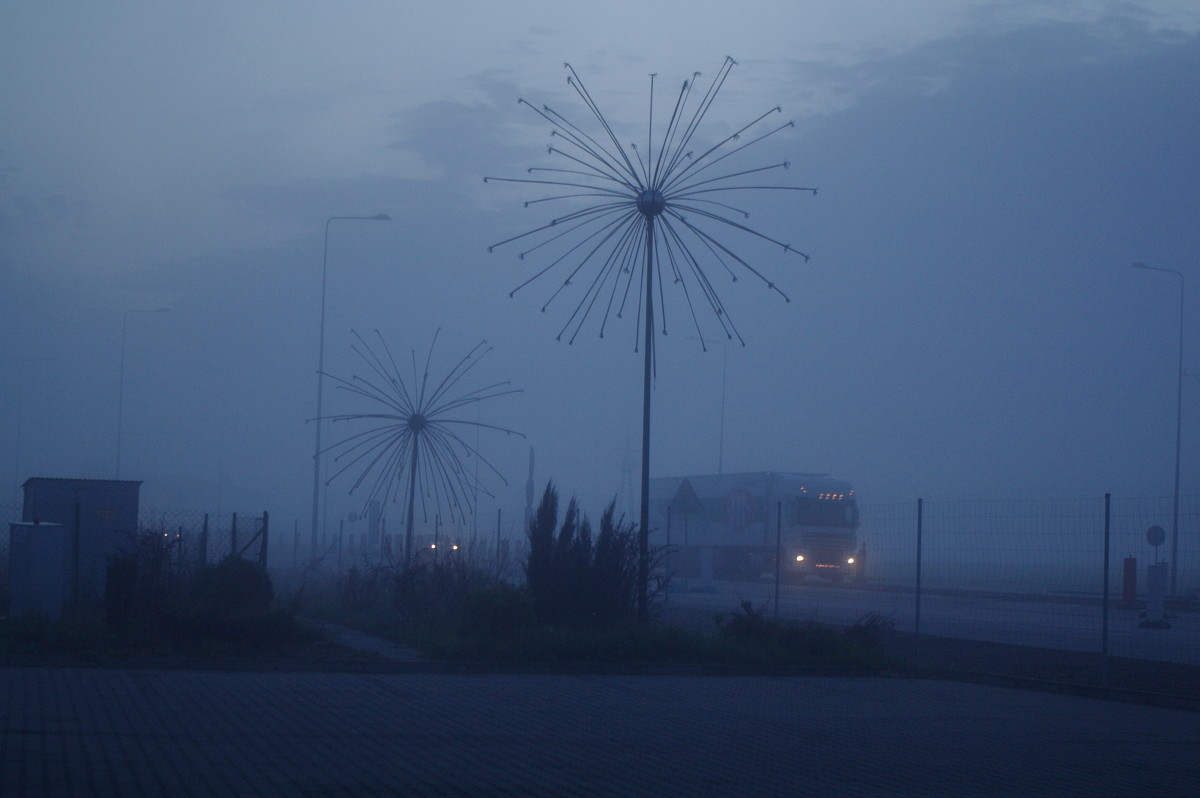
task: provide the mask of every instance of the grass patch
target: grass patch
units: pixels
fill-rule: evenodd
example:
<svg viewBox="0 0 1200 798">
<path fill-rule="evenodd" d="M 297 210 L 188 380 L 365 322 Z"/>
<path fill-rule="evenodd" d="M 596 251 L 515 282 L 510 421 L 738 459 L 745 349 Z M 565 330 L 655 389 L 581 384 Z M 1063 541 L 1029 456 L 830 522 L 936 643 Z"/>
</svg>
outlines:
<svg viewBox="0 0 1200 798">
<path fill-rule="evenodd" d="M 764 610 L 745 603 L 706 632 L 662 623 L 637 623 L 640 563 L 635 527 L 615 516 L 615 503 L 609 503 L 595 531 L 573 498 L 560 520 L 557 489 L 549 482 L 530 526 L 524 585 L 516 586 L 499 579 L 500 570 L 482 568 L 457 559 L 353 568 L 339 579 L 333 591 L 314 597 L 306 608 L 323 619 L 384 637 L 419 650 L 430 660 L 517 665 L 695 666 L 734 669 L 779 669 L 828 672 L 875 673 L 888 664 L 880 645 L 891 624 L 873 615 L 845 630 L 813 623 L 780 622 L 766 618 Z M 660 552 L 649 552 L 646 591 L 651 611 L 660 608 L 669 576 L 658 569 Z"/>
<path fill-rule="evenodd" d="M 104 613 L 97 607 L 83 606 L 66 610 L 58 621 L 36 615 L 0 620 L 0 656 L 20 659 L 55 658 L 70 660 L 116 660 L 141 657 L 237 658 L 258 657 L 288 657 L 302 654 L 321 638 L 318 631 L 286 609 L 278 608 L 248 616 L 228 618 L 188 613 L 164 613 L 125 628 L 115 629 L 105 622 Z"/>
<path fill-rule="evenodd" d="M 0 656 L 23 658 L 58 658 L 70 660 L 120 660 L 142 656 L 205 658 L 288 657 L 311 647 L 321 636 L 312 626 L 298 618 L 294 608 L 275 602 L 269 576 L 258 564 L 231 557 L 184 574 L 167 567 L 169 563 L 154 546 L 146 545 L 110 561 L 104 603 L 78 602 L 67 606 L 56 620 L 34 615 L 0 619 Z"/>
<path fill-rule="evenodd" d="M 775 621 L 765 617 L 763 611 L 746 603 L 728 616 L 717 618 L 712 631 L 695 630 L 660 621 L 643 624 L 631 622 L 603 625 L 545 625 L 532 620 L 507 628 L 514 618 L 530 618 L 509 591 L 520 593 L 518 588 L 507 588 L 499 603 L 488 597 L 486 618 L 495 618 L 495 603 L 503 606 L 502 623 L 487 625 L 465 620 L 456 624 L 400 619 L 395 615 L 337 613 L 336 622 L 377 634 L 420 650 L 429 660 L 510 666 L 698 667 L 734 672 L 750 671 L 875 674 L 893 663 L 882 651 L 882 641 L 890 633 L 891 623 L 877 616 L 866 616 L 847 630 L 820 624 Z"/>
</svg>

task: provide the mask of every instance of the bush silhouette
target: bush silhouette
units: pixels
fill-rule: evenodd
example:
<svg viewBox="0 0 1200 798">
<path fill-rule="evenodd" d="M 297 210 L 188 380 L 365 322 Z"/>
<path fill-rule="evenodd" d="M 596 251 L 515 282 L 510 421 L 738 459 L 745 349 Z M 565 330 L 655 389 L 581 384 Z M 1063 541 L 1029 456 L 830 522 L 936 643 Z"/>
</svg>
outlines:
<svg viewBox="0 0 1200 798">
<path fill-rule="evenodd" d="M 518 630 L 532 625 L 534 621 L 533 605 L 526 590 L 505 583 L 499 583 L 474 590 L 467 595 L 464 601 L 461 630 L 465 636 L 496 640 L 510 636 Z"/>
<path fill-rule="evenodd" d="M 258 564 L 229 554 L 216 564 L 203 566 L 193 578 L 190 594 L 194 612 L 203 617 L 229 618 L 262 615 L 269 611 L 274 595 L 270 578 L 265 568 Z"/>
<path fill-rule="evenodd" d="M 551 481 L 547 486 L 529 530 L 530 549 L 525 569 L 527 587 L 536 618 L 541 623 L 555 625 L 610 625 L 635 618 L 637 613 L 638 557 L 636 525 L 616 516 L 615 501 L 610 502 L 602 514 L 598 534 L 594 535 L 589 520 L 581 515 L 577 501 L 572 497 L 560 526 L 558 519 L 558 494 Z M 652 561 L 659 559 L 660 553 L 654 551 Z"/>
</svg>

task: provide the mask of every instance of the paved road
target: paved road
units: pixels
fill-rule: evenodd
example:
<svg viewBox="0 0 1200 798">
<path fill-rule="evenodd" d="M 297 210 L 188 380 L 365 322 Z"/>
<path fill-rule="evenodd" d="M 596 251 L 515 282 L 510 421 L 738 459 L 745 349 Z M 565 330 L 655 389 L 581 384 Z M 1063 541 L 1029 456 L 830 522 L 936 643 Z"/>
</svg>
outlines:
<svg viewBox="0 0 1200 798">
<path fill-rule="evenodd" d="M 1011 596 L 963 591 L 958 593 L 928 592 L 921 597 L 921 631 L 926 634 L 967 639 L 1099 653 L 1102 640 L 1102 609 L 1100 600 L 1079 596 Z M 813 582 L 800 585 L 783 585 L 780 592 L 780 616 L 848 626 L 868 612 L 876 612 L 892 619 L 899 631 L 912 632 L 915 625 L 915 595 L 910 591 L 856 588 L 853 584 L 830 585 Z M 1142 629 L 1140 610 L 1112 608 L 1109 620 L 1109 653 L 1116 656 L 1179 662 L 1200 666 L 1200 612 L 1180 612 L 1169 617 L 1170 629 Z M 671 605 L 729 612 L 743 599 L 774 611 L 774 585 L 762 583 L 712 582 L 710 593 L 672 593 Z"/>
<path fill-rule="evenodd" d="M 169 795 L 173 796 L 428 795 L 564 796 L 991 795 L 1181 796 L 1194 794 L 1200 781 L 1200 713 L 968 684 L 888 679 L 590 675 L 387 673 L 284 673 L 0 667 L 3 735 L 0 739 L 0 796 Z"/>
</svg>

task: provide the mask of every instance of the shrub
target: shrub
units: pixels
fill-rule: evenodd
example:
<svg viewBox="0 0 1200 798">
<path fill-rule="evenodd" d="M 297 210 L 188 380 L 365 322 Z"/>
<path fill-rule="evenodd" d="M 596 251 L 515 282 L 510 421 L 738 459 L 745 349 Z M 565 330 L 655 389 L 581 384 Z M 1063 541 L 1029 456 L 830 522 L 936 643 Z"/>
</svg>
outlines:
<svg viewBox="0 0 1200 798">
<path fill-rule="evenodd" d="M 415 562 L 396 570 L 393 582 L 394 606 L 404 620 L 416 622 L 423 625 L 446 624 L 452 628 L 458 625 L 466 597 L 474 591 L 495 584 L 496 579 L 483 569 L 459 558 L 449 558 L 443 561 L 427 562 Z"/>
<path fill-rule="evenodd" d="M 132 539 L 132 545 L 125 551 L 110 558 L 107 565 L 104 601 L 105 621 L 110 629 L 123 632 L 138 628 L 144 630 L 153 626 L 179 594 L 178 573 L 173 573 L 169 546 L 164 545 L 162 536 L 156 532 L 141 533 Z"/>
<path fill-rule="evenodd" d="M 230 618 L 266 615 L 274 598 L 272 583 L 266 569 L 257 563 L 229 554 L 216 564 L 203 566 L 193 577 L 189 594 L 189 603 L 193 612 L 199 616 L 213 618 Z"/>
<path fill-rule="evenodd" d="M 744 646 L 756 647 L 767 662 L 799 664 L 807 663 L 828 666 L 850 666 L 872 670 L 882 666 L 884 660 L 878 645 L 892 622 L 872 613 L 865 616 L 853 626 L 844 630 L 814 622 L 781 621 L 765 617 L 765 607 L 755 607 L 748 601 L 743 601 L 738 610 L 728 618 L 717 618 L 720 636 Z"/>
<path fill-rule="evenodd" d="M 368 610 L 377 609 L 388 604 L 394 575 L 391 569 L 384 566 L 377 565 L 364 567 L 352 566 L 338 582 L 338 597 L 343 609 L 356 610 Z"/>
<path fill-rule="evenodd" d="M 527 587 L 538 622 L 554 625 L 610 625 L 634 618 L 637 610 L 638 552 L 636 525 L 616 516 L 615 501 L 609 503 L 601 517 L 599 534 L 594 536 L 590 522 L 581 515 L 576 499 L 571 499 L 560 526 L 558 519 L 558 494 L 551 481 L 547 486 L 529 530 L 529 553 L 525 570 Z M 663 552 L 655 550 L 652 554 L 652 570 Z M 664 586 L 660 583 L 651 595 L 656 597 Z"/>
<path fill-rule="evenodd" d="M 461 633 L 465 636 L 493 640 L 511 636 L 521 629 L 532 625 L 534 621 L 533 605 L 527 592 L 517 587 L 504 583 L 498 583 L 490 586 L 473 590 L 466 596 L 462 611 Z"/>
<path fill-rule="evenodd" d="M 846 638 L 851 641 L 873 650 L 878 650 L 894 631 L 894 622 L 891 617 L 884 616 L 876 612 L 869 612 L 856 620 L 852 626 L 846 629 L 845 634 Z"/>
</svg>

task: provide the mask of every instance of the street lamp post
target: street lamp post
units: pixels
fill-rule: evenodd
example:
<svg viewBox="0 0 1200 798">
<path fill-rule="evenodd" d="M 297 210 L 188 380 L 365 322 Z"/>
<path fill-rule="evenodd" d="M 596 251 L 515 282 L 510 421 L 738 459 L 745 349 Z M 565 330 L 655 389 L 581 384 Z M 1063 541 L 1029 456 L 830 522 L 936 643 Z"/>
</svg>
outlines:
<svg viewBox="0 0 1200 798">
<path fill-rule="evenodd" d="M 126 352 L 127 326 L 129 315 L 135 313 L 160 313 L 169 312 L 170 308 L 164 307 L 150 310 L 133 309 L 125 311 L 123 316 L 119 373 L 119 386 L 117 432 L 115 472 L 115 478 L 120 480 L 121 449 L 122 441 L 124 379 Z"/>
<path fill-rule="evenodd" d="M 320 324 L 317 374 L 317 388 L 315 430 L 315 442 L 313 460 L 313 477 L 311 535 L 311 556 L 315 561 L 319 552 L 319 508 L 320 486 L 321 439 L 323 404 L 323 392 L 326 298 L 327 271 L 329 232 L 331 222 L 339 220 L 390 221 L 391 217 L 385 214 L 378 214 L 373 216 L 336 216 L 328 218 L 325 224 L 321 284 Z"/>
<path fill-rule="evenodd" d="M 1176 596 L 1178 547 L 1180 475 L 1181 435 L 1182 382 L 1184 376 L 1183 361 L 1184 287 L 1185 283 L 1183 274 L 1175 270 L 1147 265 L 1141 262 L 1134 262 L 1132 268 L 1163 272 L 1176 275 L 1179 279 L 1180 285 L 1177 384 L 1177 402 L 1174 469 L 1170 585 L 1169 593 L 1172 597 Z"/>
</svg>

